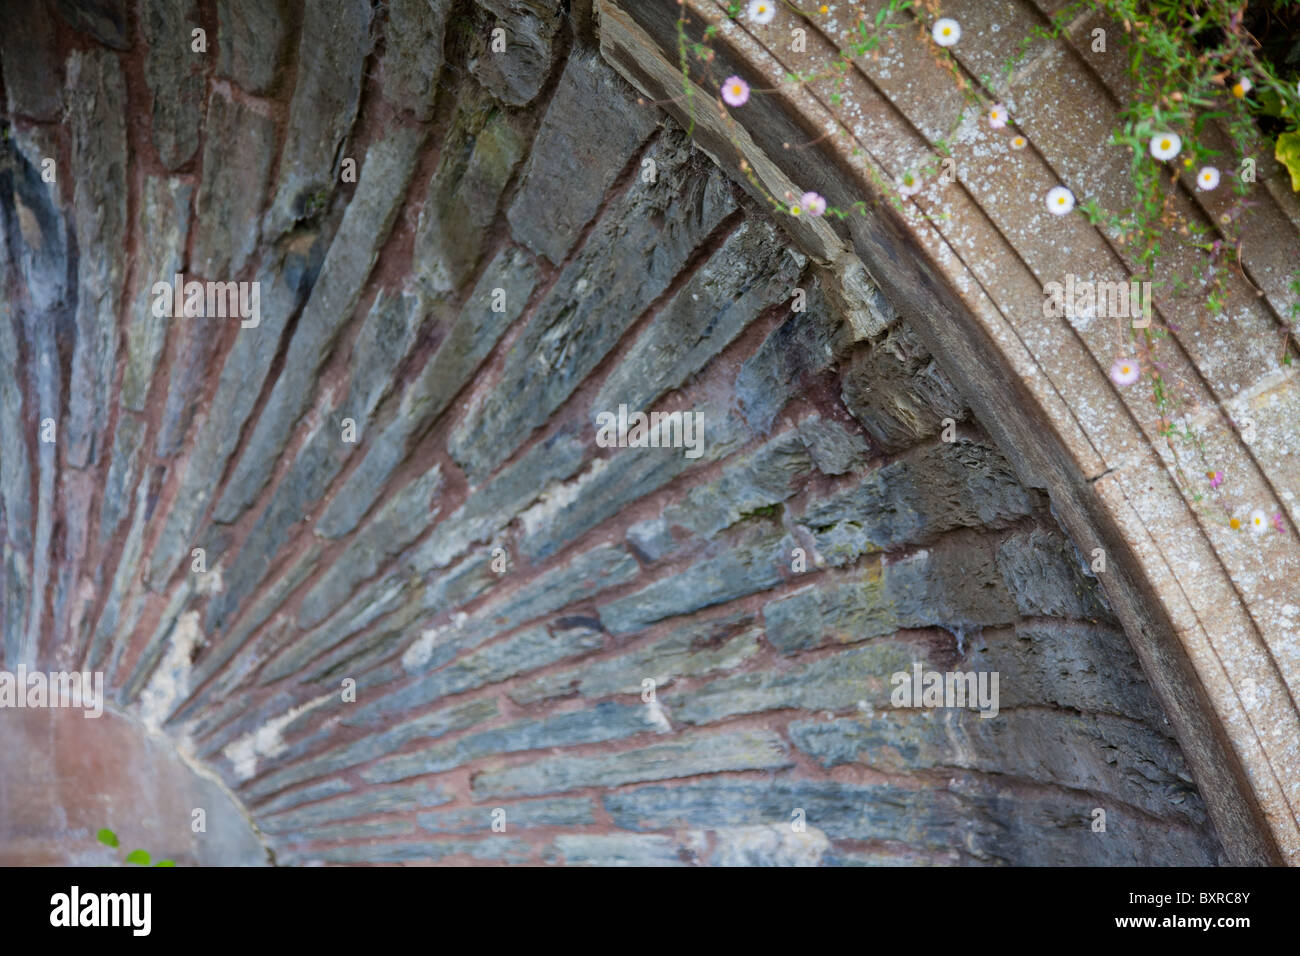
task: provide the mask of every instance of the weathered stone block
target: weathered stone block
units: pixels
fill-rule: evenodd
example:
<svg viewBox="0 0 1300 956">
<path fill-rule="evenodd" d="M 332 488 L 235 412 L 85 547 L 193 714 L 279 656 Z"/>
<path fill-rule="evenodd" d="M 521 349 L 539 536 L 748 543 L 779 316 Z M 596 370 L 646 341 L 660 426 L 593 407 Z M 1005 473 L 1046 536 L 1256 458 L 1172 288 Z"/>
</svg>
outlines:
<svg viewBox="0 0 1300 956">
<path fill-rule="evenodd" d="M 468 280 L 491 240 L 489 228 L 496 215 L 501 196 L 528 147 L 527 115 L 514 115 L 500 109 L 485 94 L 474 92 L 463 98 L 446 139 L 419 218 L 413 254 L 412 270 L 433 293 L 450 293 Z M 524 302 L 507 303 L 512 313 L 517 314 Z"/>
<path fill-rule="evenodd" d="M 841 393 L 845 406 L 884 450 L 895 451 L 908 447 L 939 432 L 945 417 L 961 422 L 969 415 L 964 402 L 909 326 L 898 323 L 879 341 L 856 350 L 845 369 L 841 383 Z"/>
<path fill-rule="evenodd" d="M 290 107 L 288 126 L 272 208 L 265 214 L 264 231 L 268 237 L 278 237 L 300 220 L 313 218 L 337 187 L 341 159 L 340 148 L 351 130 L 359 102 L 365 61 L 371 49 L 370 21 L 373 7 L 365 0 L 314 0 L 303 5 L 303 21 L 299 40 L 297 81 Z M 397 178 L 391 170 L 386 175 Z"/>
<path fill-rule="evenodd" d="M 554 38 L 560 24 L 560 8 L 546 0 L 475 0 L 478 6 L 493 16 L 487 29 L 504 29 L 504 50 L 492 49 L 493 36 L 476 36 L 476 48 L 469 61 L 469 72 L 500 100 L 513 106 L 523 106 L 534 99 L 547 79 L 552 65 Z"/>
<path fill-rule="evenodd" d="M 738 537 L 735 541 L 719 542 L 717 555 L 695 563 L 690 567 L 661 579 L 634 593 L 599 607 L 598 612 L 606 627 L 614 634 L 630 633 L 658 620 L 694 611 L 774 586 L 783 579 L 779 569 L 786 560 L 796 543 L 784 530 L 767 522 L 762 522 Z"/>
<path fill-rule="evenodd" d="M 264 202 L 274 155 L 274 125 L 272 119 L 214 89 L 208 103 L 202 177 L 196 204 L 199 225 L 194 238 L 192 267 L 199 275 L 219 281 L 229 281 L 247 265 L 257 248 L 260 236 L 258 218 Z"/>
<path fill-rule="evenodd" d="M 636 150 L 656 126 L 656 115 L 650 108 L 636 104 L 629 87 L 614 72 L 599 68 L 597 54 L 576 52 L 569 58 L 540 126 L 517 195 L 507 215 L 514 236 L 539 255 L 545 255 L 553 264 L 561 263 L 599 207 L 605 193 Z"/>
<path fill-rule="evenodd" d="M 172 171 L 187 163 L 196 154 L 199 140 L 200 113 L 205 83 L 203 74 L 207 53 L 192 50 L 192 30 L 201 25 L 196 0 L 143 0 L 140 7 L 140 26 L 148 50 L 144 63 L 145 79 L 153 99 L 151 134 L 153 142 L 163 166 Z M 228 141 L 222 146 L 231 149 Z"/>
<path fill-rule="evenodd" d="M 290 0 L 217 0 L 218 38 L 217 74 L 230 79 L 246 92 L 257 95 L 269 92 L 284 61 L 288 27 L 291 21 L 292 7 Z"/>
<path fill-rule="evenodd" d="M 448 443 L 453 456 L 475 480 L 510 456 L 534 429 L 544 423 L 605 356 L 642 311 L 668 286 L 695 247 L 736 207 L 731 191 L 718 172 L 700 169 L 679 132 L 662 136 L 650 152 L 660 171 L 654 183 L 635 181 L 595 228 L 581 252 L 562 273 L 507 354 L 500 380 L 490 391 L 483 391 Z"/>
<path fill-rule="evenodd" d="M 612 787 L 631 782 L 658 780 L 732 771 L 782 769 L 791 763 L 781 739 L 770 731 L 741 731 L 728 734 L 683 736 L 672 741 L 635 750 L 592 757 L 561 756 L 499 770 L 485 770 L 474 777 L 472 787 L 475 800 L 494 796 L 535 795 L 591 787 Z"/>
</svg>

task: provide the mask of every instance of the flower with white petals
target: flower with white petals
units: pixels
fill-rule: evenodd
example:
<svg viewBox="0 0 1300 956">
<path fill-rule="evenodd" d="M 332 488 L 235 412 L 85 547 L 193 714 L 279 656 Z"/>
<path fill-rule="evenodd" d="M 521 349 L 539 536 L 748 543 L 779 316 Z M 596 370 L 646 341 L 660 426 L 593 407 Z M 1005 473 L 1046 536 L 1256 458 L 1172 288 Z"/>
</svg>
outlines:
<svg viewBox="0 0 1300 956">
<path fill-rule="evenodd" d="M 1233 95 L 1237 98 L 1243 98 L 1252 90 L 1253 86 L 1249 78 L 1243 76 L 1232 86 L 1231 90 Z"/>
<path fill-rule="evenodd" d="M 1121 386 L 1127 386 L 1132 384 L 1140 378 L 1140 367 L 1136 360 L 1130 359 L 1118 359 L 1113 365 L 1110 372 L 1110 377 L 1115 384 Z"/>
<path fill-rule="evenodd" d="M 937 44 L 944 47 L 955 45 L 961 37 L 961 28 L 956 20 L 949 18 L 941 18 L 934 23 L 932 30 L 932 37 Z"/>
<path fill-rule="evenodd" d="M 776 4 L 770 0 L 751 0 L 747 12 L 749 19 L 760 25 L 769 24 L 774 18 L 777 11 Z"/>
<path fill-rule="evenodd" d="M 922 185 L 919 178 L 909 171 L 901 176 L 898 182 L 899 193 L 904 197 L 909 197 L 919 192 Z"/>
<path fill-rule="evenodd" d="M 1075 205 L 1075 197 L 1069 189 L 1063 186 L 1057 186 L 1048 191 L 1045 202 L 1049 211 L 1057 215 L 1064 215 L 1072 211 Z"/>
<path fill-rule="evenodd" d="M 1158 160 L 1165 161 L 1173 158 L 1181 151 L 1181 140 L 1178 134 L 1170 132 L 1161 132 L 1152 137 L 1149 147 L 1152 156 Z"/>
<path fill-rule="evenodd" d="M 826 201 L 820 194 L 810 191 L 803 194 L 800 201 L 809 216 L 815 218 L 820 216 L 825 212 L 826 206 Z"/>
<path fill-rule="evenodd" d="M 1249 522 L 1252 532 L 1256 534 L 1260 534 L 1267 530 L 1269 524 L 1267 515 L 1263 509 L 1254 509 L 1249 516 Z"/>
<path fill-rule="evenodd" d="M 989 123 L 992 128 L 996 129 L 1000 129 L 1005 127 L 1007 123 L 1007 112 L 1004 106 L 999 103 L 992 106 L 989 113 Z"/>
<path fill-rule="evenodd" d="M 1010 141 L 1010 148 L 1014 150 L 1019 150 L 1024 149 L 1027 145 L 1027 141 L 1024 136 L 1016 135 Z"/>
<path fill-rule="evenodd" d="M 741 78 L 733 75 L 727 78 L 722 86 L 721 93 L 723 99 L 729 106 L 736 107 L 744 105 L 748 100 L 750 93 L 749 85 Z"/>
<path fill-rule="evenodd" d="M 1197 178 L 1197 187 L 1202 191 L 1212 191 L 1219 185 L 1220 179 L 1220 173 L 1215 167 L 1209 166 L 1205 166 L 1199 172 Z"/>
</svg>

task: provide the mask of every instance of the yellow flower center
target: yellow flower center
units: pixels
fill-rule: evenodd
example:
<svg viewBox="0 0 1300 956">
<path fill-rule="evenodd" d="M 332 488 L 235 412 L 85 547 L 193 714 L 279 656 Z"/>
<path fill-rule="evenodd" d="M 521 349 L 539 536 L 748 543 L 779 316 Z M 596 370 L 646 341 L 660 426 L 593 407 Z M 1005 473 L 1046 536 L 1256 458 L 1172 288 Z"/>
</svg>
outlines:
<svg viewBox="0 0 1300 956">
<path fill-rule="evenodd" d="M 824 4 L 820 8 L 820 13 L 825 14 L 829 12 L 829 7 Z"/>
<path fill-rule="evenodd" d="M 942 33 L 945 37 L 951 34 L 951 27 L 943 27 Z"/>
<path fill-rule="evenodd" d="M 1236 518 L 1232 518 L 1229 523 L 1231 528 L 1234 530 L 1238 530 L 1240 527 L 1240 521 Z"/>
<path fill-rule="evenodd" d="M 791 214 L 796 216 L 800 214 L 801 208 L 796 205 L 791 207 Z"/>
<path fill-rule="evenodd" d="M 1161 150 L 1167 150 L 1171 147 L 1171 142 L 1167 139 L 1161 141 L 1160 146 Z"/>
</svg>

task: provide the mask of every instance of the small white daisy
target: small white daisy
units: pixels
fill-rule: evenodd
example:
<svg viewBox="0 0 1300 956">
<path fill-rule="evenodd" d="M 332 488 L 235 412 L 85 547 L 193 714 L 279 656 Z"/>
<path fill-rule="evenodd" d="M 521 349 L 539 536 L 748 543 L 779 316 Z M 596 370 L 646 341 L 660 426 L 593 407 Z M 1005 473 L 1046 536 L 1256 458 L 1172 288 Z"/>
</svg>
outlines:
<svg viewBox="0 0 1300 956">
<path fill-rule="evenodd" d="M 1045 201 L 1049 211 L 1057 215 L 1063 215 L 1072 211 L 1075 205 L 1075 197 L 1069 189 L 1063 186 L 1052 187 L 1047 194 Z"/>
<path fill-rule="evenodd" d="M 1260 534 L 1266 531 L 1268 527 L 1268 519 L 1264 509 L 1254 509 L 1249 516 L 1249 522 L 1252 532 L 1256 534 Z"/>
<path fill-rule="evenodd" d="M 825 212 L 826 206 L 826 200 L 819 194 L 812 191 L 804 193 L 800 200 L 807 214 L 811 217 L 819 217 Z"/>
<path fill-rule="evenodd" d="M 770 0 L 751 0 L 748 7 L 747 14 L 749 19 L 760 25 L 766 25 L 774 19 L 777 11 L 775 3 Z"/>
<path fill-rule="evenodd" d="M 1249 78 L 1243 76 L 1233 85 L 1231 89 L 1234 96 L 1238 98 L 1243 98 L 1252 90 L 1253 86 Z"/>
<path fill-rule="evenodd" d="M 1198 172 L 1197 181 L 1198 188 L 1202 191 L 1212 191 L 1219 185 L 1220 179 L 1220 173 L 1215 167 L 1209 166 L 1205 166 Z"/>
<path fill-rule="evenodd" d="M 1004 106 L 999 103 L 992 106 L 989 113 L 989 123 L 992 128 L 996 129 L 1000 129 L 1005 127 L 1007 123 L 1007 112 Z"/>
<path fill-rule="evenodd" d="M 1163 161 L 1174 158 L 1181 151 L 1181 140 L 1178 134 L 1170 132 L 1161 132 L 1152 137 L 1149 148 L 1152 156 L 1157 159 Z"/>
<path fill-rule="evenodd" d="M 1110 372 L 1110 377 L 1115 384 L 1121 386 L 1127 386 L 1132 384 L 1140 378 L 1140 367 L 1137 361 L 1132 359 L 1118 359 L 1113 365 Z"/>
<path fill-rule="evenodd" d="M 1010 148 L 1014 150 L 1024 149 L 1027 145 L 1027 141 L 1024 136 L 1016 135 L 1010 141 Z"/>
<path fill-rule="evenodd" d="M 919 192 L 922 185 L 919 178 L 910 172 L 905 174 L 898 180 L 898 187 L 900 194 L 904 197 L 909 197 Z"/>
<path fill-rule="evenodd" d="M 961 37 L 961 27 L 956 20 L 949 18 L 941 18 L 934 23 L 932 30 L 932 37 L 937 44 L 944 47 L 955 45 Z"/>
</svg>

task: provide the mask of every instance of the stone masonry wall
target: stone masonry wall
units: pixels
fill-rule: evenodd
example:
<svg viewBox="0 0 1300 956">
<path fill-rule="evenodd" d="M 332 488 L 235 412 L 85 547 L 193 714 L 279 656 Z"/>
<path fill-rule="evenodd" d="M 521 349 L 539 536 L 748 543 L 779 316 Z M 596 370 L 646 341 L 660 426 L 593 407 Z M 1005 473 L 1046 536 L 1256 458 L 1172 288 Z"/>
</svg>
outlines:
<svg viewBox="0 0 1300 956">
<path fill-rule="evenodd" d="M 531 0 L 139 0 L 0 3 L 5 135 L 0 156 L 0 516 L 2 665 L 105 671 L 113 705 L 216 772 L 242 801 L 279 863 L 856 864 L 872 863 L 1197 864 L 1221 862 L 1220 844 L 1164 716 L 1082 556 L 1056 523 L 1045 495 L 1024 485 L 909 326 L 867 282 L 832 284 L 675 124 L 599 59 L 590 9 Z M 1000 711 L 893 709 L 890 676 L 917 663 L 925 670 L 998 672 Z M 187 279 L 260 282 L 260 321 L 155 315 L 151 287 L 180 271 Z M 703 449 L 598 447 L 596 415 L 619 408 L 700 413 Z"/>
</svg>

